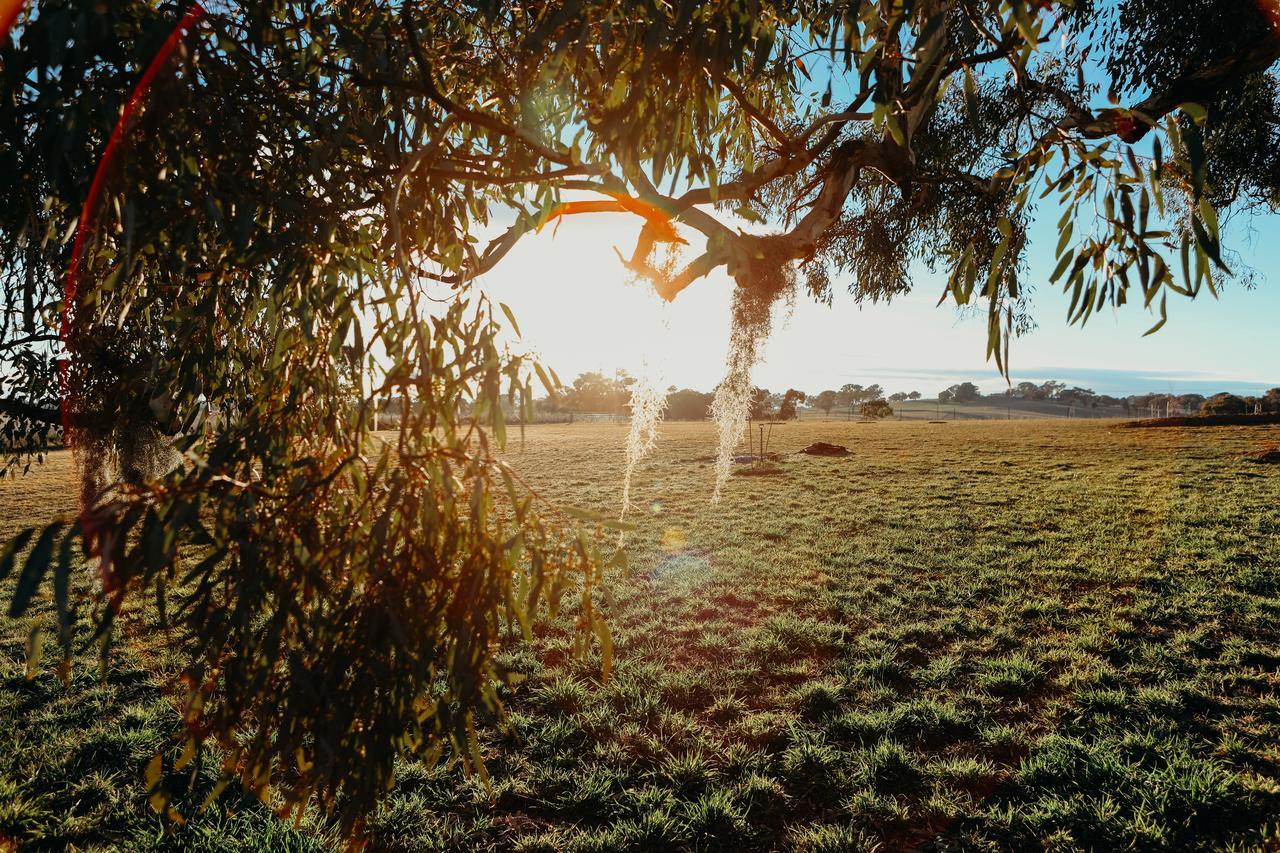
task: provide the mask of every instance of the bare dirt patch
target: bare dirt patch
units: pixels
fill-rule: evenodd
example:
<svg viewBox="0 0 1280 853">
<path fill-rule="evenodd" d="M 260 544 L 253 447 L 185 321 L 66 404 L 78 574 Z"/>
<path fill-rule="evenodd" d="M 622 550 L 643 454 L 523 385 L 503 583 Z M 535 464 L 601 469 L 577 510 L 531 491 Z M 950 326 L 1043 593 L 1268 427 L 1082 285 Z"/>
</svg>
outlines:
<svg viewBox="0 0 1280 853">
<path fill-rule="evenodd" d="M 846 446 L 833 444 L 826 442 L 818 441 L 807 446 L 798 452 L 810 455 L 830 457 L 841 457 L 849 455 L 850 452 Z"/>
</svg>

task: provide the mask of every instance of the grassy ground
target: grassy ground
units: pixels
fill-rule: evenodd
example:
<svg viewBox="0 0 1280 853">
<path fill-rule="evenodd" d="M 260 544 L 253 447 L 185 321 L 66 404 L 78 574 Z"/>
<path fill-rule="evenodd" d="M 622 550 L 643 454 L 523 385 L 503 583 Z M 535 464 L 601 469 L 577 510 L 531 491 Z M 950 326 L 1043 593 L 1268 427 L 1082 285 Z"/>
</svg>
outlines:
<svg viewBox="0 0 1280 853">
<path fill-rule="evenodd" d="M 597 663 L 571 656 L 570 615 L 539 628 L 534 645 L 511 644 L 506 661 L 531 676 L 508 697 L 513 726 L 485 735 L 493 792 L 444 768 L 401 767 L 399 786 L 370 825 L 372 841 L 381 849 L 653 850 L 676 849 L 1113 849 L 1277 849 L 1280 832 L 1280 468 L 1246 462 L 1244 455 L 1280 441 L 1280 428 L 1118 430 L 1105 423 L 1052 421 L 860 424 L 835 421 L 778 426 L 770 447 L 788 454 L 815 439 L 848 444 L 849 458 L 784 457 L 779 477 L 736 477 L 719 507 L 710 507 L 712 435 L 706 424 L 671 424 L 637 478 L 630 577 L 616 579 L 610 617 L 618 649 L 614 677 L 600 686 Z M 0 622 L 0 833 L 38 847 L 320 848 L 329 843 L 316 826 L 289 829 L 233 793 L 176 835 L 165 836 L 145 805 L 140 767 L 177 722 L 152 673 L 172 666 L 161 638 L 139 626 L 103 684 L 89 661 L 66 690 L 50 673 L 25 681 L 22 650 L 27 625 Z M 512 462 L 550 498 L 602 510 L 616 510 L 625 426 L 581 425 L 533 427 Z M 0 528 L 38 521 L 71 507 L 64 459 L 30 479 L 0 484 Z"/>
<path fill-rule="evenodd" d="M 217 781 L 211 767 L 197 772 L 192 795 L 178 804 L 193 820 L 181 833 L 169 832 L 148 805 L 142 769 L 158 749 L 171 748 L 180 729 L 178 703 L 165 693 L 166 675 L 176 672 L 180 661 L 168 635 L 147 623 L 148 614 L 125 609 L 119 638 L 112 651 L 104 679 L 95 654 L 77 658 L 67 687 L 51 672 L 59 653 L 51 648 L 37 678 L 26 678 L 26 644 L 31 627 L 41 623 L 50 632 L 55 622 L 49 602 L 20 620 L 5 618 L 13 583 L 0 584 L 0 778 L 0 853 L 12 850 L 322 850 L 333 838 L 324 828 L 310 825 L 299 831 L 277 820 L 270 811 L 236 789 L 226 791 L 211 810 L 201 813 L 196 808 Z M 0 542 L 26 526 L 46 523 L 56 517 L 73 518 L 77 495 L 69 453 L 58 452 L 24 479 L 0 481 Z M 77 647 L 89 639 L 87 625 L 79 626 Z"/>
<path fill-rule="evenodd" d="M 1056 401 L 1039 401 L 1016 398 L 1003 399 L 995 396 L 964 403 L 939 403 L 932 399 L 889 403 L 894 411 L 893 419 L 948 420 L 1103 419 L 1123 418 L 1127 416 L 1123 406 L 1075 407 Z M 856 407 L 852 417 L 847 410 L 834 409 L 828 416 L 816 410 L 805 410 L 802 415 L 803 420 L 835 419 L 840 420 L 857 419 Z M 1134 412 L 1133 417 L 1142 417 L 1144 413 Z"/>
</svg>

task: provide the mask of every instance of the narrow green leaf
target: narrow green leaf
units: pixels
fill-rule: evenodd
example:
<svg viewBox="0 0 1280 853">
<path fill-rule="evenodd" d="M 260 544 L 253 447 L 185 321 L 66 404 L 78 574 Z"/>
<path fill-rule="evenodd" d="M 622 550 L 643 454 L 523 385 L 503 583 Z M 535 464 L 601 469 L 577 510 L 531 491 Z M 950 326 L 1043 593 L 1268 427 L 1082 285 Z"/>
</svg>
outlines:
<svg viewBox="0 0 1280 853">
<path fill-rule="evenodd" d="M 29 630 L 25 648 L 25 664 L 26 670 L 25 677 L 29 681 L 36 677 L 43 654 L 44 638 L 44 633 L 42 625 L 38 620 Z"/>
<path fill-rule="evenodd" d="M 517 336 L 522 336 L 519 326 L 511 309 L 504 303 L 500 302 L 499 306 L 514 330 Z"/>
<path fill-rule="evenodd" d="M 1068 221 L 1063 228 L 1060 229 L 1060 235 L 1056 250 L 1056 254 L 1061 256 L 1068 246 L 1073 235 L 1074 229 L 1074 222 Z"/>
<path fill-rule="evenodd" d="M 1205 107 L 1197 103 L 1191 102 L 1185 102 L 1178 105 L 1179 109 L 1190 117 L 1195 122 L 1202 126 L 1207 118 L 1207 111 Z"/>
<path fill-rule="evenodd" d="M 1158 322 L 1145 332 L 1143 336 L 1148 336 L 1160 330 L 1167 321 L 1167 296 L 1162 296 L 1160 310 L 1161 316 Z"/>
<path fill-rule="evenodd" d="M 545 370 L 542 365 L 535 361 L 533 365 L 540 381 L 550 396 L 555 396 L 558 392 L 558 383 L 554 383 Z"/>
<path fill-rule="evenodd" d="M 1068 252 L 1062 255 L 1049 279 L 1050 283 L 1056 282 L 1066 270 L 1068 266 L 1071 262 L 1074 256 L 1073 252 Z"/>
<path fill-rule="evenodd" d="M 602 682 L 608 682 L 613 668 L 614 646 L 610 630 L 604 620 L 598 616 L 594 619 L 593 628 L 601 646 L 602 676 Z"/>
</svg>

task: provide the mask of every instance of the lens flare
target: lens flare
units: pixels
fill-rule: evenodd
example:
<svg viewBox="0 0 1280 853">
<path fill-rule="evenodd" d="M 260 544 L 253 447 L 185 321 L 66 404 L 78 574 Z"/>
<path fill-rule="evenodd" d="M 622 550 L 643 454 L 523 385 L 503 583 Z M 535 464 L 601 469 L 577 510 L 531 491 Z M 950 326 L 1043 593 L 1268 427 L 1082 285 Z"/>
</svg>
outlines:
<svg viewBox="0 0 1280 853">
<path fill-rule="evenodd" d="M 664 530 L 660 538 L 659 547 L 665 552 L 672 554 L 681 553 L 687 548 L 689 540 L 687 532 L 681 527 L 673 526 Z"/>
<path fill-rule="evenodd" d="M 25 0 L 0 0 L 0 42 L 5 39 L 25 4 Z"/>
<path fill-rule="evenodd" d="M 1280 0 L 1256 0 L 1259 9 L 1268 20 L 1273 30 L 1280 31 Z"/>
<path fill-rule="evenodd" d="M 105 180 L 136 114 L 143 104 L 153 84 L 188 35 L 196 29 L 206 15 L 205 9 L 195 2 L 188 9 L 149 64 L 128 98 L 107 142 L 97 166 L 79 218 L 67 275 L 60 325 L 60 340 L 65 353 L 58 359 L 58 374 L 63 432 L 70 446 L 76 447 L 72 438 L 76 433 L 73 410 L 70 355 L 76 351 L 73 318 L 79 299 L 78 291 L 80 266 L 93 233 Z M 82 504 L 80 523 L 86 538 L 93 542 L 89 506 Z M 103 576 L 104 586 L 110 591 L 110 578 Z M 103 573 L 108 568 L 105 557 L 102 563 Z M 95 551 L 101 553 L 102 549 L 95 544 Z"/>
</svg>

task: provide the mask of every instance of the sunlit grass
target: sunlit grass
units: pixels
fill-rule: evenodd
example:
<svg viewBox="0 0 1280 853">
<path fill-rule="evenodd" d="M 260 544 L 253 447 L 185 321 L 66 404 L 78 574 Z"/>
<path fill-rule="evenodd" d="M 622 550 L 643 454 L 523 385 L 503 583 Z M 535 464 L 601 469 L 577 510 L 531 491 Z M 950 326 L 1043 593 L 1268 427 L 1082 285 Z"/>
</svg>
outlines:
<svg viewBox="0 0 1280 853">
<path fill-rule="evenodd" d="M 572 656 L 572 611 L 537 627 L 533 645 L 512 639 L 503 661 L 531 677 L 506 695 L 511 729 L 488 728 L 485 740 L 493 790 L 446 767 L 401 766 L 398 786 L 368 828 L 377 847 L 400 850 L 855 849 L 913 847 L 937 839 L 968 848 L 1198 848 L 1261 845 L 1280 813 L 1280 469 L 1244 462 L 1243 455 L 1280 438 L 1277 429 L 1119 430 L 1100 423 L 833 423 L 777 427 L 774 443 L 786 455 L 816 439 L 848 445 L 854 454 L 836 459 L 783 455 L 781 477 L 730 479 L 720 505 L 711 507 L 716 436 L 710 424 L 666 424 L 654 453 L 636 468 L 630 577 L 617 579 L 607 608 L 616 643 L 615 674 L 601 685 L 598 662 Z M 92 660 L 67 690 L 48 674 L 29 684 L 22 679 L 23 626 L 8 624 L 0 652 L 0 834 L 53 840 L 48 847 L 164 843 L 141 788 L 141 764 L 178 724 L 171 706 L 144 671 L 164 664 L 165 644 L 153 635 L 123 654 L 106 685 L 96 684 Z M 551 499 L 617 515 L 626 426 L 534 427 L 509 456 L 518 471 Z M 218 809 L 198 821 L 206 846 L 301 846 L 315 827 L 292 833 L 260 809 L 226 795 Z M 55 463 L 34 480 L 0 485 L 5 524 L 39 521 L 71 501 Z"/>
</svg>

